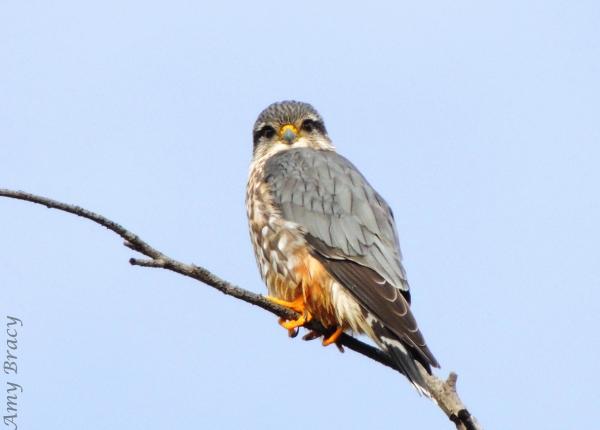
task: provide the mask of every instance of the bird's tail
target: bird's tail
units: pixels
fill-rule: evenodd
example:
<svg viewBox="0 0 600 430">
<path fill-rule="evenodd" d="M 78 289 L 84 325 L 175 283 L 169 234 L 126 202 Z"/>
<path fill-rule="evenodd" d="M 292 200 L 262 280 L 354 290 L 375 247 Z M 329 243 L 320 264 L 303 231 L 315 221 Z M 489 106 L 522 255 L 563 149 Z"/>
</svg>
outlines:
<svg viewBox="0 0 600 430">
<path fill-rule="evenodd" d="M 431 398 L 421 371 L 417 362 L 417 354 L 411 351 L 411 348 L 405 344 L 389 330 L 381 324 L 372 324 L 371 329 L 373 334 L 373 338 L 380 348 L 386 352 L 399 369 L 409 380 L 419 393 Z M 426 362 L 422 367 L 431 375 L 431 368 Z"/>
</svg>

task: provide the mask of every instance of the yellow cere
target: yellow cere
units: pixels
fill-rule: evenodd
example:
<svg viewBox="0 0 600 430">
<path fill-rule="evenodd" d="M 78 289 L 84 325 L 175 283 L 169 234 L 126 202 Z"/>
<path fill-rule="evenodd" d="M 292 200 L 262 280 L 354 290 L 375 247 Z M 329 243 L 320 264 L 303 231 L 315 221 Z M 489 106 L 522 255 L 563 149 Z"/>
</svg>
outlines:
<svg viewBox="0 0 600 430">
<path fill-rule="evenodd" d="M 295 135 L 298 135 L 298 130 L 294 125 L 290 124 L 285 124 L 280 128 L 279 133 L 279 134 L 282 138 L 288 129 L 289 130 Z"/>
</svg>

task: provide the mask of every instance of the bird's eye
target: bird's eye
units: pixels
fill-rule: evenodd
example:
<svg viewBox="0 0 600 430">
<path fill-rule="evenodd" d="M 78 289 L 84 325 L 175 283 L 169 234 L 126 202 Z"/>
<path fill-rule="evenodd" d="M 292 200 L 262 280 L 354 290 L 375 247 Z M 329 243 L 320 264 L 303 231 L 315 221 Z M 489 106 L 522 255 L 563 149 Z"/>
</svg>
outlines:
<svg viewBox="0 0 600 430">
<path fill-rule="evenodd" d="M 269 139 L 273 137 L 275 135 L 275 131 L 273 127 L 266 125 L 268 126 L 264 126 L 261 130 L 261 134 L 265 137 Z"/>
<path fill-rule="evenodd" d="M 314 120 L 310 119 L 307 119 L 302 122 L 301 129 L 307 132 L 312 132 L 315 127 L 316 124 Z"/>
<path fill-rule="evenodd" d="M 265 125 L 254 133 L 254 142 L 257 143 L 260 138 L 264 137 L 268 139 L 271 139 L 275 134 L 275 130 L 272 126 L 268 125 Z"/>
</svg>

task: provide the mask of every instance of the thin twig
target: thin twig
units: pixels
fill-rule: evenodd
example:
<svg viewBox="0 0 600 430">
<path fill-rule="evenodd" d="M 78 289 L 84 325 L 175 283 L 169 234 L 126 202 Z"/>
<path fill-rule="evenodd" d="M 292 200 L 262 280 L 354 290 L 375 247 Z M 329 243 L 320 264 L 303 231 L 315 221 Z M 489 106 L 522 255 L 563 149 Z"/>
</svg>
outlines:
<svg viewBox="0 0 600 430">
<path fill-rule="evenodd" d="M 64 203 L 44 197 L 20 191 L 16 191 L 0 188 L 0 196 L 27 201 L 73 214 L 90 220 L 112 231 L 124 239 L 124 245 L 149 258 L 130 258 L 129 263 L 135 266 L 166 269 L 197 280 L 218 290 L 225 294 L 257 306 L 282 318 L 290 320 L 295 319 L 299 316 L 296 312 L 273 303 L 263 296 L 236 286 L 224 280 L 202 267 L 191 264 L 182 263 L 169 257 L 152 247 L 138 236 L 117 223 L 103 216 L 80 207 Z M 432 398 L 459 430 L 482 430 L 480 426 L 461 401 L 456 390 L 457 375 L 452 371 L 446 381 L 427 373 L 422 367 L 421 370 Z M 384 352 L 349 335 L 343 334 L 337 342 L 342 345 L 377 362 L 402 373 Z M 325 335 L 328 331 L 317 321 L 313 320 L 304 327 Z"/>
</svg>

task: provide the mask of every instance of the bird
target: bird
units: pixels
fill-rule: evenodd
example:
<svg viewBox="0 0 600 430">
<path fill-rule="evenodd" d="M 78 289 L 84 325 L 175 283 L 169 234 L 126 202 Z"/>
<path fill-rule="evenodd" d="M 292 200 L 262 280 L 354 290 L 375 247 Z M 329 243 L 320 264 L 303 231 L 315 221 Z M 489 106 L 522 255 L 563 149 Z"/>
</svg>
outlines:
<svg viewBox="0 0 600 430">
<path fill-rule="evenodd" d="M 431 375 L 431 367 L 439 367 L 439 363 L 429 349 L 410 309 L 411 297 L 392 209 L 351 162 L 337 152 L 328 134 L 322 117 L 312 105 L 297 101 L 282 101 L 271 104 L 260 113 L 253 127 L 253 149 L 246 191 L 246 206 L 251 240 L 261 277 L 266 284 L 270 301 L 297 312 L 300 316 L 294 320 L 280 319 L 280 324 L 294 337 L 298 329 L 314 318 L 329 330 L 322 341 L 325 346 L 336 343 L 344 332 L 366 334 L 385 353 L 421 394 L 429 395 L 419 364 Z"/>
</svg>

